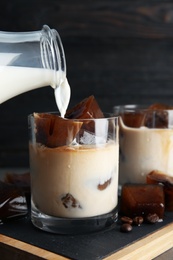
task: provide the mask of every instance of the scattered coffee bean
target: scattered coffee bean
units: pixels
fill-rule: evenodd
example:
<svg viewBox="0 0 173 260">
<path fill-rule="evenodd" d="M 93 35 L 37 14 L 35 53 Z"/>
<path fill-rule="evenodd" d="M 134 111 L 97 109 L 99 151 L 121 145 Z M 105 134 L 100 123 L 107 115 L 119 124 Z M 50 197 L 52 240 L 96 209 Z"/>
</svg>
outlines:
<svg viewBox="0 0 173 260">
<path fill-rule="evenodd" d="M 127 216 L 122 216 L 121 219 L 122 224 L 120 228 L 120 231 L 126 233 L 130 232 L 130 230 L 131 232 L 133 228 L 132 226 L 133 224 L 137 226 L 140 226 L 144 221 L 144 220 L 148 222 L 149 223 L 153 224 L 159 221 L 159 216 L 155 213 L 151 213 L 147 215 L 145 219 L 141 216 L 137 216 L 133 218 L 133 219 Z"/>
<path fill-rule="evenodd" d="M 120 232 L 125 232 L 126 233 L 132 231 L 132 225 L 127 223 L 123 223 L 125 224 L 122 224 L 120 230 L 122 231 Z"/>
<path fill-rule="evenodd" d="M 122 216 L 121 219 L 122 222 L 125 223 L 132 224 L 133 222 L 133 221 L 130 217 L 124 216 Z"/>
<path fill-rule="evenodd" d="M 152 214 L 151 212 L 150 214 L 148 214 L 146 218 L 147 222 L 153 224 L 159 221 L 159 216 L 155 213 Z"/>
<path fill-rule="evenodd" d="M 143 222 L 144 220 L 142 216 L 137 216 L 133 218 L 133 223 L 138 226 L 140 226 Z"/>
</svg>

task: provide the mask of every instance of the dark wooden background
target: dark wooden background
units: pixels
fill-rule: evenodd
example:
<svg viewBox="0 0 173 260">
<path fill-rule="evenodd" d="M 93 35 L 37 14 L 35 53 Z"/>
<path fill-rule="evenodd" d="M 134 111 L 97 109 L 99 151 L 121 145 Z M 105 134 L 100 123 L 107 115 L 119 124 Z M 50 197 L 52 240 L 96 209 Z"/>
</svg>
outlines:
<svg viewBox="0 0 173 260">
<path fill-rule="evenodd" d="M 161 102 L 173 104 L 173 1 L 151 1 L 98 0 L 100 1 L 89 0 L 85 1 L 81 0 L 9 0 L 0 2 L 0 30 L 5 31 L 29 31 L 40 30 L 43 24 L 47 24 L 52 28 L 57 29 L 61 36 L 65 50 L 68 72 L 67 76 L 71 86 L 72 95 L 70 105 L 71 106 L 93 93 L 104 111 L 111 111 L 114 105 L 133 103 L 147 104 L 155 102 Z M 28 167 L 28 142 L 27 115 L 35 111 L 51 111 L 57 109 L 55 103 L 53 90 L 48 87 L 22 94 L 0 105 L 0 167 L 9 167 L 13 166 Z"/>
</svg>

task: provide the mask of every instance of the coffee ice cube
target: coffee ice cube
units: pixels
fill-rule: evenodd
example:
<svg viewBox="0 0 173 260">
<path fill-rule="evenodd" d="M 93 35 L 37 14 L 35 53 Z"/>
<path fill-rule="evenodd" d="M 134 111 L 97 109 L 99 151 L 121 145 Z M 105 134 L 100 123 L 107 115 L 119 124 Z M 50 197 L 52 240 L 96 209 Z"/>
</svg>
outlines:
<svg viewBox="0 0 173 260">
<path fill-rule="evenodd" d="M 135 111 L 131 112 L 124 112 L 124 113 L 120 115 L 122 119 L 124 124 L 129 127 L 138 128 L 144 125 L 144 113 Z"/>
<path fill-rule="evenodd" d="M 145 121 L 144 125 L 149 128 L 168 128 L 168 111 L 166 110 L 170 110 L 173 109 L 171 106 L 159 103 L 155 103 L 155 104 L 150 105 L 146 111 L 145 120 Z"/>
<path fill-rule="evenodd" d="M 30 193 L 30 174 L 29 172 L 21 173 L 8 172 L 5 174 L 4 181 L 7 184 L 12 184 L 16 187 L 20 189 L 26 193 Z"/>
<path fill-rule="evenodd" d="M 82 131 L 82 132 L 79 138 L 79 144 L 86 145 L 91 145 L 96 143 L 95 140 L 96 142 L 95 137 L 96 136 L 92 133 L 86 131 Z"/>
<path fill-rule="evenodd" d="M 173 109 L 173 107 L 163 104 L 158 103 L 151 105 L 147 108 L 140 111 L 139 110 L 131 111 L 126 111 L 120 115 L 123 121 L 126 126 L 131 127 L 137 128 L 143 126 L 150 128 L 168 128 L 168 111 L 166 110 L 170 110 Z"/>
<path fill-rule="evenodd" d="M 173 211 L 173 177 L 171 176 L 169 176 L 160 171 L 156 170 L 152 170 L 146 177 L 146 182 L 149 184 L 161 184 L 163 186 L 165 197 L 165 209 L 168 211 Z"/>
<path fill-rule="evenodd" d="M 65 145 L 69 145 L 74 139 L 76 135 L 79 131 L 83 123 L 63 118 L 55 114 L 41 113 L 34 113 L 35 126 L 36 132 L 36 139 L 37 143 L 40 143 L 48 147 L 52 148 Z"/>
<path fill-rule="evenodd" d="M 79 144 L 84 145 L 97 145 L 106 144 L 107 140 L 107 137 L 101 136 L 97 136 L 96 134 L 86 131 L 81 128 L 80 132 L 79 133 L 79 137 L 77 134 L 76 139 L 76 140 Z"/>
<path fill-rule="evenodd" d="M 165 207 L 163 187 L 159 185 L 139 184 L 125 184 L 122 188 L 121 199 L 120 210 L 122 214 L 129 217 L 142 216 L 143 216 L 145 219 L 148 214 L 156 214 L 158 215 L 160 220 L 163 220 Z"/>
<path fill-rule="evenodd" d="M 104 116 L 94 96 L 88 96 L 90 97 L 86 98 L 80 102 L 71 109 L 69 109 L 66 113 L 65 117 L 69 119 L 82 119 L 99 118 L 104 118 Z"/>
<path fill-rule="evenodd" d="M 0 221 L 4 221 L 15 217 L 21 217 L 25 216 L 28 212 L 27 201 L 26 203 L 26 198 L 23 191 L 15 186 L 15 185 L 8 184 L 1 181 L 0 182 Z"/>
<path fill-rule="evenodd" d="M 105 118 L 94 96 L 88 96 L 90 97 L 86 98 L 80 102 L 71 109 L 68 110 L 65 116 L 66 118 L 71 119 L 85 119 L 83 122 L 83 129 L 87 130 L 89 132 L 94 132 L 95 127 L 94 126 L 94 121 L 88 120 L 87 119 Z"/>
<path fill-rule="evenodd" d="M 144 125 L 149 128 L 168 128 L 168 112 L 164 110 L 149 110 L 146 112 Z"/>
<path fill-rule="evenodd" d="M 78 201 L 69 193 L 68 193 L 64 195 L 61 199 L 62 202 L 64 207 L 67 208 L 81 208 L 81 207 Z"/>
<path fill-rule="evenodd" d="M 155 103 L 151 105 L 148 107 L 148 109 L 153 110 L 168 110 L 173 109 L 173 107 L 169 105 L 161 103 Z"/>
</svg>

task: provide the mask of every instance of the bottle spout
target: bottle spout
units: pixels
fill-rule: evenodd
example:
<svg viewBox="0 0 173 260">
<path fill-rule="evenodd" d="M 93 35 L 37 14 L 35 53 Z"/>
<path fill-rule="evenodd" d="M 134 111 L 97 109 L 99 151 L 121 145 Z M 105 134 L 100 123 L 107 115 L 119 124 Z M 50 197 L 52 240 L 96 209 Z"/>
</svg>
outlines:
<svg viewBox="0 0 173 260">
<path fill-rule="evenodd" d="M 66 64 L 65 55 L 61 39 L 58 33 L 55 29 L 50 29 L 49 26 L 45 25 L 44 24 L 41 34 L 40 44 L 41 54 L 42 63 L 44 68 L 54 71 L 54 88 L 59 87 L 66 77 Z M 57 71 L 59 75 L 59 77 L 57 77 L 57 76 Z"/>
</svg>

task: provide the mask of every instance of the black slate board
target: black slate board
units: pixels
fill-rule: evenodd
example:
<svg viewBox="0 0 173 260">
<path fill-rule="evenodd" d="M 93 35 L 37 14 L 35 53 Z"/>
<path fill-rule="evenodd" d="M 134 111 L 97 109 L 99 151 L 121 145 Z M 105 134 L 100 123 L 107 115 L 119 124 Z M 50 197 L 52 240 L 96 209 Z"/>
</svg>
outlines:
<svg viewBox="0 0 173 260">
<path fill-rule="evenodd" d="M 124 233 L 120 232 L 120 224 L 118 221 L 115 228 L 97 233 L 81 235 L 58 235 L 49 233 L 36 229 L 32 224 L 29 215 L 24 218 L 16 220 L 12 220 L 9 222 L 0 225 L 0 234 L 8 236 L 24 242 L 44 249 L 69 258 L 79 260 L 89 260 L 103 259 L 130 244 L 133 243 L 151 233 L 158 230 L 163 227 L 173 222 L 173 212 L 167 213 L 165 215 L 164 221 L 153 225 L 151 224 L 143 224 L 142 226 L 133 228 L 132 232 L 128 233 Z"/>
</svg>

